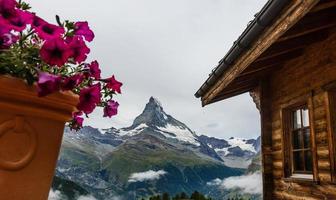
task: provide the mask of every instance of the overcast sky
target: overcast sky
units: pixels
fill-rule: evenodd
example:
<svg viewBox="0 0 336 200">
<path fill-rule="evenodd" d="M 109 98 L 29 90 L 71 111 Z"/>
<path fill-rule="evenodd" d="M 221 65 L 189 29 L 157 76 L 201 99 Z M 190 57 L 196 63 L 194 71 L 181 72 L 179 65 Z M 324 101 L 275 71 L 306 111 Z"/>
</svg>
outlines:
<svg viewBox="0 0 336 200">
<path fill-rule="evenodd" d="M 54 22 L 54 14 L 73 21 L 88 21 L 96 36 L 95 40 L 90 44 L 91 52 L 88 60 L 97 59 L 101 65 L 103 76 L 108 77 L 113 74 L 124 83 L 122 90 L 123 94 L 116 97 L 120 104 L 119 116 L 105 119 L 101 117 L 101 111 L 93 113 L 86 124 L 101 128 L 129 126 L 135 117 L 140 114 L 149 98 L 153 96 L 160 100 L 166 112 L 186 124 L 198 134 L 204 134 L 221 138 L 228 138 L 232 136 L 248 138 L 254 138 L 260 135 L 260 128 L 259 115 L 249 95 L 245 94 L 201 108 L 200 99 L 195 99 L 194 94 L 208 76 L 211 71 L 246 27 L 248 23 L 261 8 L 267 0 L 94 0 L 62 0 L 52 1 L 26 0 L 33 6 L 33 10 L 50 22 Z"/>
</svg>

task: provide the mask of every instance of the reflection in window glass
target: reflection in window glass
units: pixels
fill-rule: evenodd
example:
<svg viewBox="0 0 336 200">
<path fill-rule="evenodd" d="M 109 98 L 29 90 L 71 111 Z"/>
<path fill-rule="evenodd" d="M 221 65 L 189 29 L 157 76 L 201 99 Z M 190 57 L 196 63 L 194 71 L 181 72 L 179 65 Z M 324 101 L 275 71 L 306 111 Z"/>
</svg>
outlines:
<svg viewBox="0 0 336 200">
<path fill-rule="evenodd" d="M 292 126 L 291 135 L 292 155 L 293 173 L 306 174 L 312 174 L 312 162 L 311 141 L 309 115 L 309 111 L 305 104 L 304 106 L 301 107 L 292 111 Z"/>
<path fill-rule="evenodd" d="M 309 113 L 307 108 L 303 109 L 302 110 L 302 119 L 303 125 L 304 127 L 308 127 L 309 125 Z"/>
<path fill-rule="evenodd" d="M 304 140 L 304 148 L 310 148 L 310 129 L 305 129 L 303 134 L 304 138 L 303 142 Z"/>
<path fill-rule="evenodd" d="M 293 149 L 300 149 L 301 147 L 300 141 L 301 139 L 301 132 L 299 131 L 294 131 L 293 134 L 293 143 L 292 141 L 293 145 Z"/>
<path fill-rule="evenodd" d="M 305 167 L 306 171 L 312 171 L 312 155 L 310 150 L 306 151 L 305 152 Z"/>
<path fill-rule="evenodd" d="M 294 114 L 293 127 L 294 129 L 298 129 L 301 128 L 301 115 L 300 110 L 295 110 L 293 114 Z"/>
<path fill-rule="evenodd" d="M 298 151 L 294 152 L 294 171 L 303 171 L 304 169 L 303 162 L 302 164 L 303 156 L 303 152 L 301 151 Z"/>
</svg>

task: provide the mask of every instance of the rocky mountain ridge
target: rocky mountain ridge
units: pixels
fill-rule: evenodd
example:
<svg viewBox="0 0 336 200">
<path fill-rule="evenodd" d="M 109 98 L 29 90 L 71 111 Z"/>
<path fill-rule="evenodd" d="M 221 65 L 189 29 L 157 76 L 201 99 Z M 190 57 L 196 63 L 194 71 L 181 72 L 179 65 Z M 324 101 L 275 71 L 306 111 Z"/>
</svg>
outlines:
<svg viewBox="0 0 336 200">
<path fill-rule="evenodd" d="M 205 183 L 216 178 L 222 178 L 242 174 L 244 170 L 234 168 L 242 166 L 229 160 L 235 158 L 243 159 L 239 162 L 250 161 L 259 150 L 258 141 L 253 139 L 249 140 L 234 138 L 226 140 L 197 135 L 186 125 L 165 112 L 159 101 L 151 97 L 141 114 L 136 118 L 130 127 L 118 129 L 112 127 L 102 130 L 88 126 L 84 127 L 78 132 L 73 132 L 66 128 L 65 132 L 61 152 L 56 172 L 57 177 L 74 182 L 93 194 L 99 199 L 110 199 L 116 195 L 129 198 L 135 191 L 138 196 L 150 195 L 167 190 L 171 193 L 184 191 L 188 193 L 197 190 L 206 192 Z M 130 182 L 130 177 L 135 173 L 143 173 L 148 171 L 164 171 L 165 175 L 159 179 Z"/>
</svg>

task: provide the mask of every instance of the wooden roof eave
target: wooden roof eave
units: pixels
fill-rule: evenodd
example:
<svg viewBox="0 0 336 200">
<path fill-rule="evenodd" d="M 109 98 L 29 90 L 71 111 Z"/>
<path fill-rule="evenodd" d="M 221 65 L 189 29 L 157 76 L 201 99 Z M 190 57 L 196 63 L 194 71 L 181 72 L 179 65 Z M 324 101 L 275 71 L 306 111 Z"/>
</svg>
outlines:
<svg viewBox="0 0 336 200">
<path fill-rule="evenodd" d="M 255 87 L 256 82 L 252 80 L 250 82 L 246 81 L 246 85 L 242 85 L 239 87 L 227 87 L 236 81 L 237 77 L 241 75 L 248 66 L 249 66 L 262 55 L 265 51 L 294 25 L 314 7 L 319 1 L 317 0 L 295 0 L 288 7 L 277 19 L 272 25 L 266 28 L 263 34 L 252 44 L 250 48 L 246 51 L 237 59 L 233 65 L 229 67 L 211 88 L 201 98 L 202 102 L 202 106 L 204 106 L 214 102 L 247 92 L 252 88 Z M 231 89 L 223 93 L 223 90 L 227 88 Z"/>
</svg>

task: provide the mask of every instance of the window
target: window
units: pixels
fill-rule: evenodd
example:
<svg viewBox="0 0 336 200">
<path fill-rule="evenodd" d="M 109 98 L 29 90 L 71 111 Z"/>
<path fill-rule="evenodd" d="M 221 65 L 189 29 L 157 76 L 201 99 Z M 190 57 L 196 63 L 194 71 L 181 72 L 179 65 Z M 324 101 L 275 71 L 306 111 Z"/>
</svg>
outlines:
<svg viewBox="0 0 336 200">
<path fill-rule="evenodd" d="M 291 148 L 292 170 L 292 174 L 313 174 L 313 168 L 311 144 L 310 124 L 309 119 L 309 111 L 307 105 L 301 106 L 295 109 L 291 110 L 291 127 L 290 131 L 291 143 Z"/>
<path fill-rule="evenodd" d="M 282 105 L 281 106 L 281 116 L 283 136 L 283 160 L 284 168 L 283 166 L 285 180 L 292 181 L 296 180 L 301 181 L 311 181 L 318 182 L 317 169 L 316 151 L 314 133 L 314 124 L 310 123 L 313 118 L 311 111 L 313 108 L 313 100 L 311 94 L 309 93 Z"/>
</svg>

